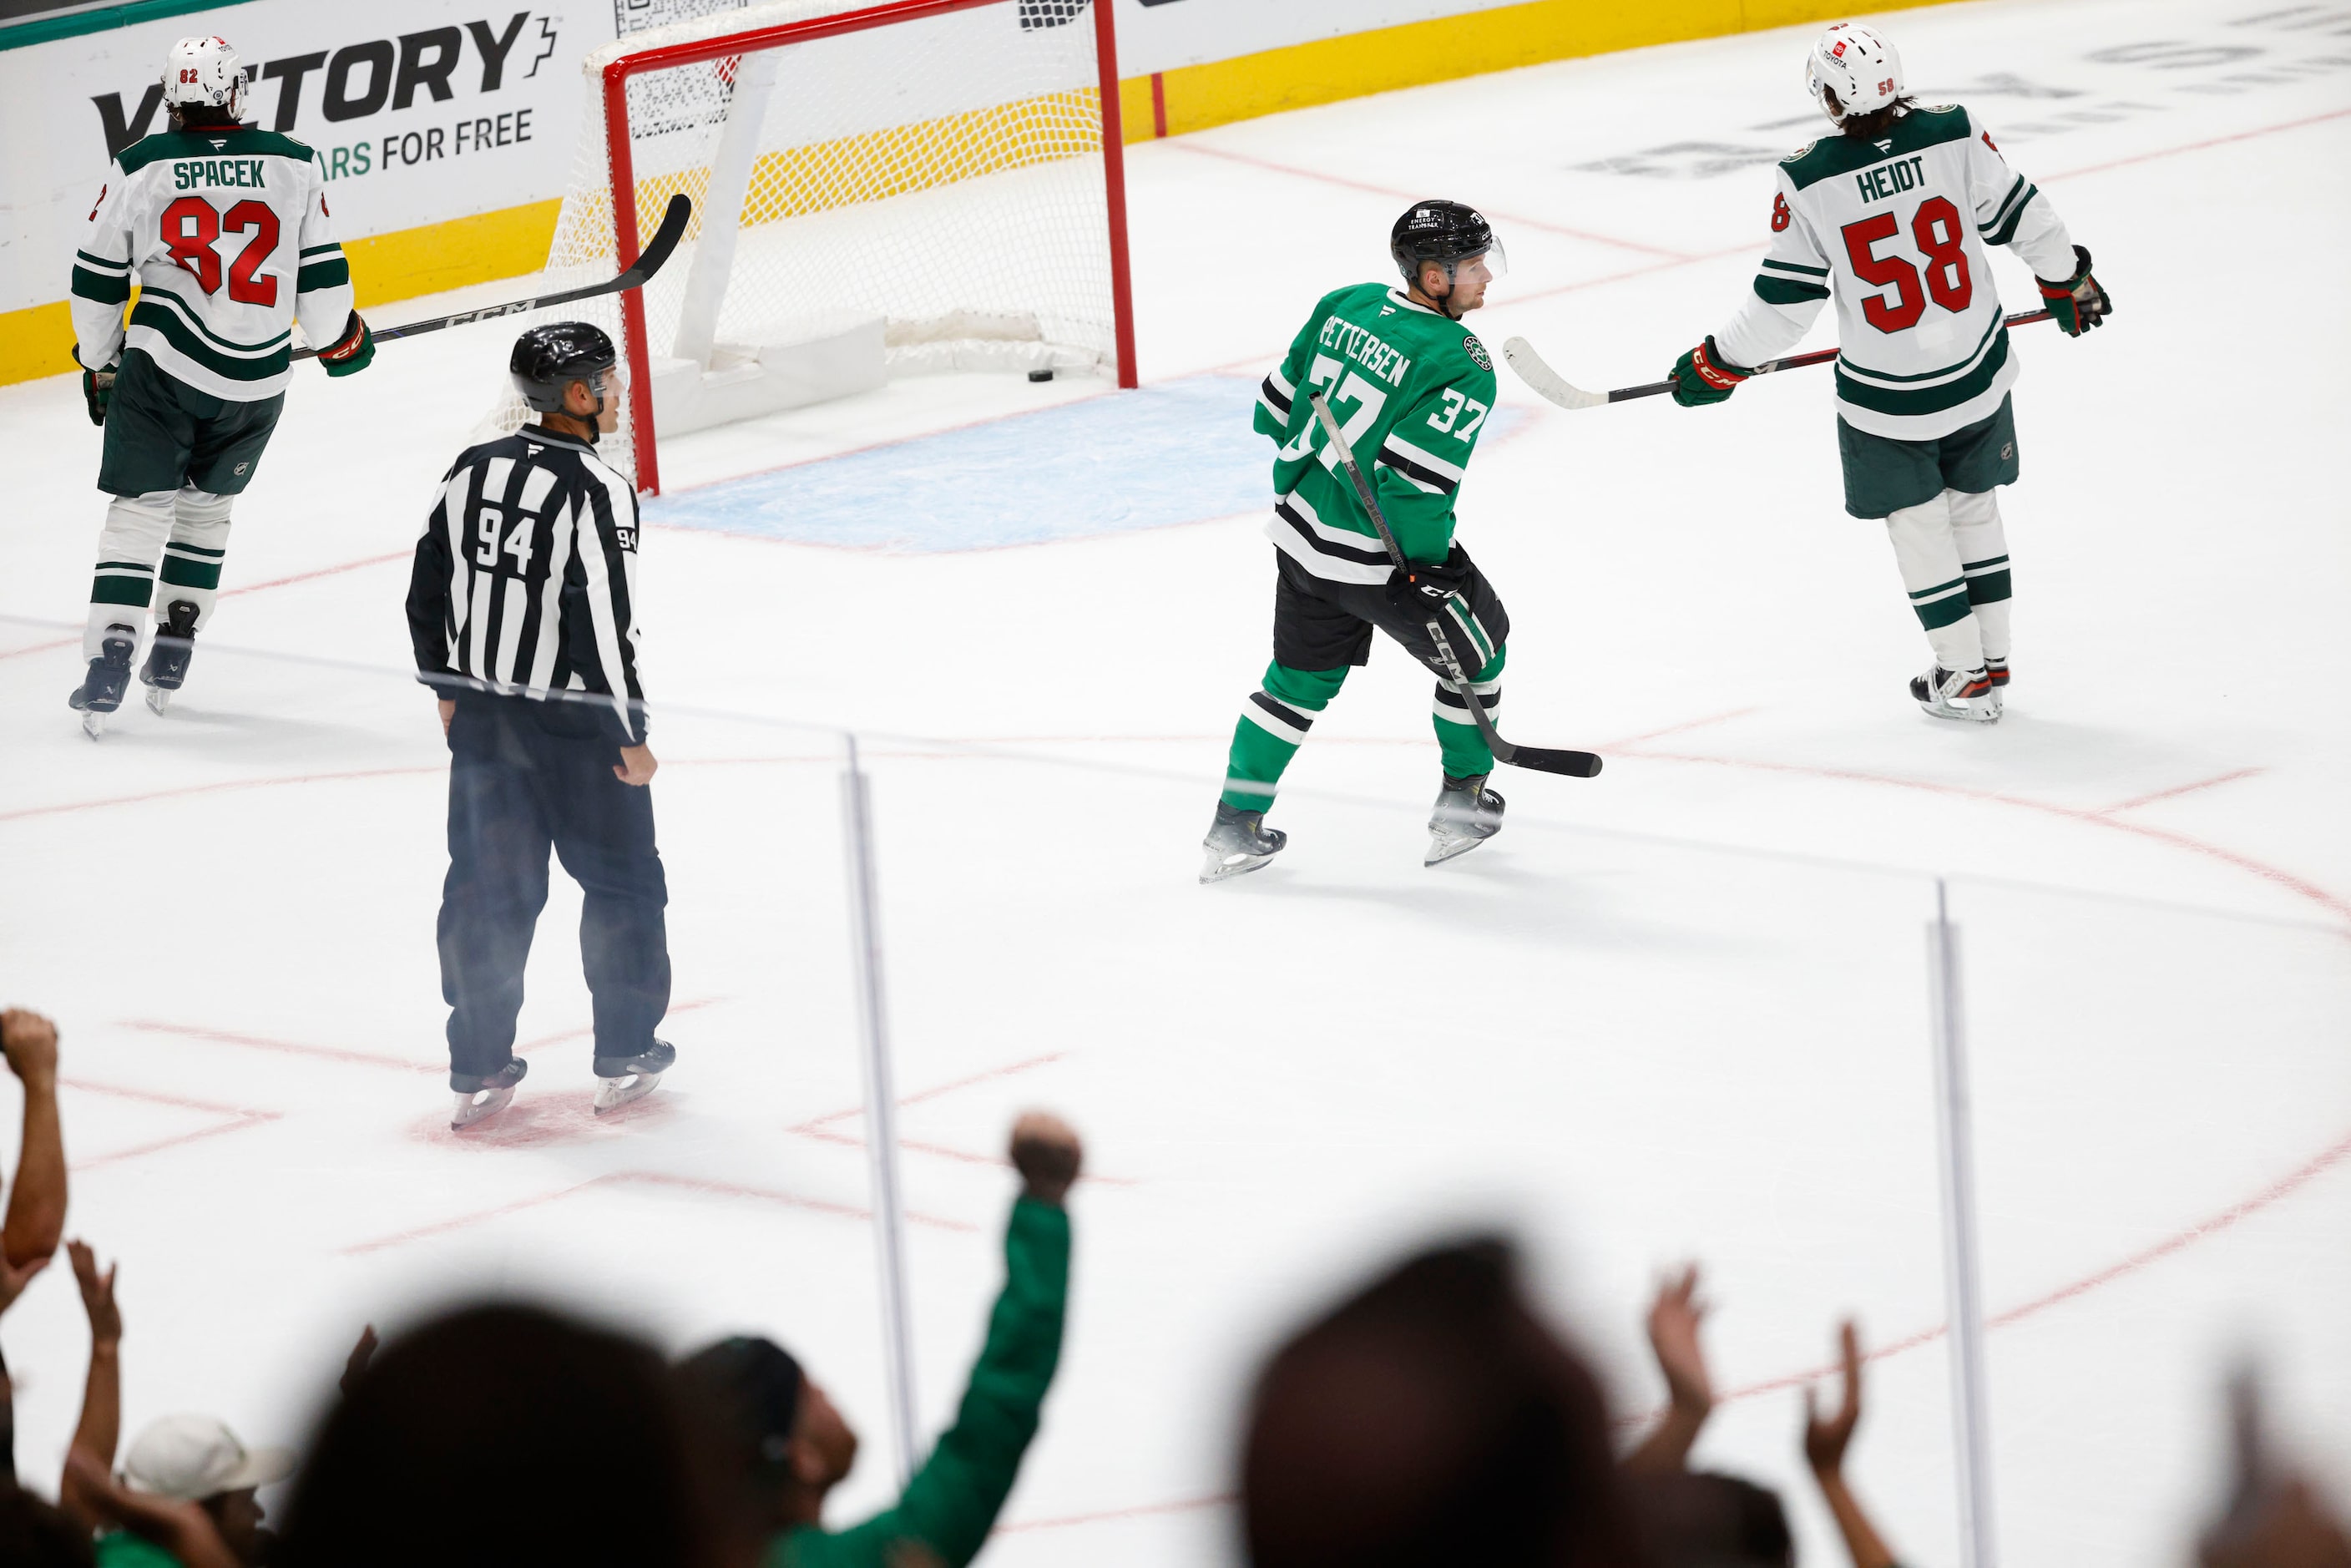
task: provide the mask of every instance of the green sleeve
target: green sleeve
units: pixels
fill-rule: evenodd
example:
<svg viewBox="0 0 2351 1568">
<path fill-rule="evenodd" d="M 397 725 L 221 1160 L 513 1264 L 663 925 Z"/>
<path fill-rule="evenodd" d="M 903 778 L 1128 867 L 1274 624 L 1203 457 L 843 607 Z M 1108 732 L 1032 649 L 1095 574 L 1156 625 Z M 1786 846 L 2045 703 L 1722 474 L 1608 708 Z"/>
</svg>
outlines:
<svg viewBox="0 0 2351 1568">
<path fill-rule="evenodd" d="M 1253 416 L 1253 427 L 1257 433 L 1285 447 L 1290 442 L 1301 413 L 1311 418 L 1311 410 L 1299 402 L 1299 391 L 1306 382 L 1325 312 L 1320 304 L 1316 311 L 1301 329 L 1282 363 L 1269 374 L 1260 385 Z"/>
<path fill-rule="evenodd" d="M 98 1568 L 181 1568 L 180 1560 L 162 1546 L 127 1531 L 116 1531 L 99 1537 L 93 1544 L 93 1557 Z"/>
<path fill-rule="evenodd" d="M 918 1541 L 951 1568 L 962 1568 L 980 1551 L 1016 1479 L 1021 1458 L 1039 1427 L 1040 1409 L 1058 1363 L 1066 1308 L 1071 1247 L 1067 1211 L 1024 1197 L 1014 1205 L 1006 1239 L 1008 1279 L 993 1310 L 986 1341 L 953 1427 L 945 1434 L 893 1507 L 838 1534 L 806 1526 L 778 1539 L 767 1554 L 768 1568 L 887 1568 L 893 1546 Z"/>
<path fill-rule="evenodd" d="M 1442 563 L 1449 549 L 1453 535 L 1455 499 L 1497 395 L 1495 374 L 1464 361 L 1462 375 L 1430 388 L 1394 423 L 1375 455 L 1358 453 L 1359 461 L 1368 459 L 1382 511 L 1408 560 Z"/>
</svg>

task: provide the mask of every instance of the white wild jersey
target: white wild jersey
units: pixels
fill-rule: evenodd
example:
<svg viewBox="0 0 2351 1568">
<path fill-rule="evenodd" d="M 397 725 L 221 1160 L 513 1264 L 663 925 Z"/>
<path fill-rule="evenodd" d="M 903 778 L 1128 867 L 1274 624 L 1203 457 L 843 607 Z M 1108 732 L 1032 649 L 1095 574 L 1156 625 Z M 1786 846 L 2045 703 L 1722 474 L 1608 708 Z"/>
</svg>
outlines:
<svg viewBox="0 0 2351 1568">
<path fill-rule="evenodd" d="M 1733 319 L 1714 336 L 1724 359 L 1749 367 L 1784 354 L 1801 340 L 1833 291 L 1837 302 L 1840 350 L 1835 376 L 1838 413 L 1858 430 L 1898 439 L 1933 440 L 1995 413 L 2017 376 L 1986 246 L 2011 246 L 2041 278 L 2066 279 L 2075 268 L 2072 240 L 2045 195 L 2012 169 L 1963 107 L 1913 109 L 1876 141 L 1832 135 L 1783 160 L 1778 167 L 1770 247 L 1750 293 Z"/>
<path fill-rule="evenodd" d="M 282 392 L 289 374 L 292 322 L 298 320 L 312 347 L 328 347 L 342 338 L 354 305 L 348 266 L 331 231 L 322 168 L 312 148 L 290 137 L 249 127 L 198 127 L 146 136 L 118 156 L 93 207 L 74 267 L 69 293 L 80 363 L 94 370 L 114 363 L 125 347 L 142 350 L 174 379 L 217 398 L 241 402 L 261 401 Z M 134 281 L 141 289 L 126 330 L 121 314 Z"/>
</svg>

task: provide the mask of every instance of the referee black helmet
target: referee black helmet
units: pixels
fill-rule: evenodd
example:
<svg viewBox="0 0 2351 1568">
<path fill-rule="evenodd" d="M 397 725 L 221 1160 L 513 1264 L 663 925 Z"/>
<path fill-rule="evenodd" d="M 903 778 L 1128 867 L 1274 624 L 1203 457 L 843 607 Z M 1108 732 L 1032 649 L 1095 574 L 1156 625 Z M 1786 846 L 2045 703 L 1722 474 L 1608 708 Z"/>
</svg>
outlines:
<svg viewBox="0 0 2351 1568">
<path fill-rule="evenodd" d="M 597 377 L 617 365 L 617 350 L 607 334 L 589 322 L 567 321 L 533 326 L 517 339 L 508 364 L 513 384 L 528 406 L 538 412 L 562 412 L 565 388 L 574 381 L 587 382 L 598 396 L 597 415 L 601 415 L 604 391 Z"/>
</svg>

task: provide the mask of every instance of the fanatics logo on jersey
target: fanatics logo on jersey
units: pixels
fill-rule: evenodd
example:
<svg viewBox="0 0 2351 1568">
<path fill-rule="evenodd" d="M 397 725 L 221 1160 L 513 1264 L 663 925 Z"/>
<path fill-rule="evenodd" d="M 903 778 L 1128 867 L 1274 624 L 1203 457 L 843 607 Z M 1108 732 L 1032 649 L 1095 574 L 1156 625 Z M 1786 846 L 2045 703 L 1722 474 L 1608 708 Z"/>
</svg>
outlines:
<svg viewBox="0 0 2351 1568">
<path fill-rule="evenodd" d="M 1492 363 L 1488 352 L 1479 339 L 1473 334 L 1465 335 L 1464 347 L 1472 362 L 1482 371 L 1492 371 Z"/>
</svg>

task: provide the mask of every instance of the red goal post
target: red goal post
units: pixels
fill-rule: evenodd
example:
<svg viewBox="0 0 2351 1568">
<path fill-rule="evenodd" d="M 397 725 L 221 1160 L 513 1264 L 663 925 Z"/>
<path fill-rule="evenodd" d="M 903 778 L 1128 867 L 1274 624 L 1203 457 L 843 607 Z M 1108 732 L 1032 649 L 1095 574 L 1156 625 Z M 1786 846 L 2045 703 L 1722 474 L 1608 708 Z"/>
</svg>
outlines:
<svg viewBox="0 0 2351 1568">
<path fill-rule="evenodd" d="M 846 10 L 831 0 L 773 1 L 630 37 L 589 57 L 595 101 L 549 259 L 550 274 L 590 261 L 624 267 L 637 259 L 644 227 L 678 189 L 695 196 L 697 217 L 679 255 L 647 288 L 617 296 L 617 333 L 628 369 L 623 442 L 610 444 L 643 493 L 660 491 L 656 433 L 666 423 L 692 428 L 793 403 L 758 402 L 744 385 L 765 379 L 767 396 L 814 401 L 831 374 L 854 391 L 878 376 L 956 368 L 1089 370 L 1136 386 L 1113 0 L 904 0 Z"/>
</svg>

